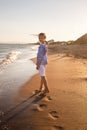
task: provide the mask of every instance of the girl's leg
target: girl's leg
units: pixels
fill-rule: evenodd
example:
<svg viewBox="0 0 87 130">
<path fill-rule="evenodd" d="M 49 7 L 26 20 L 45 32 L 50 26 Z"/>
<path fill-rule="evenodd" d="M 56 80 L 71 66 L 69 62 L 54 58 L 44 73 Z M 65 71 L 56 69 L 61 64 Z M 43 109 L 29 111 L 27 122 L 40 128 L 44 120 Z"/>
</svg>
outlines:
<svg viewBox="0 0 87 130">
<path fill-rule="evenodd" d="M 40 70 L 39 68 L 41 79 L 40 88 L 40 92 L 42 90 L 43 84 L 45 88 L 45 92 L 47 92 L 48 94 L 49 91 L 46 78 L 45 75 L 45 66 L 44 65 L 40 65 Z"/>
<path fill-rule="evenodd" d="M 45 92 L 48 93 L 49 93 L 49 91 L 46 78 L 45 77 L 44 75 L 42 78 L 42 80 L 45 88 Z"/>
<path fill-rule="evenodd" d="M 40 91 L 42 91 L 43 85 L 44 84 L 41 76 L 40 88 Z"/>
</svg>

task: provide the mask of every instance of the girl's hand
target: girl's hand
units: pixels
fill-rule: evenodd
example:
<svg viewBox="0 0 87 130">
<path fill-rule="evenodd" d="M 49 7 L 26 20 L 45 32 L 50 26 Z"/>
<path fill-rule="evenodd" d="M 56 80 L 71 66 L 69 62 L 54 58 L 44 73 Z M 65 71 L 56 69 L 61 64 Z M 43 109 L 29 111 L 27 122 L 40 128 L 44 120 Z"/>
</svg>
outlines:
<svg viewBox="0 0 87 130">
<path fill-rule="evenodd" d="M 36 69 L 39 70 L 41 64 L 41 60 L 40 58 L 37 62 L 37 64 Z"/>
<path fill-rule="evenodd" d="M 38 66 L 36 66 L 37 71 L 38 70 Z"/>
<path fill-rule="evenodd" d="M 36 69 L 39 70 L 39 66 L 36 66 Z"/>
</svg>

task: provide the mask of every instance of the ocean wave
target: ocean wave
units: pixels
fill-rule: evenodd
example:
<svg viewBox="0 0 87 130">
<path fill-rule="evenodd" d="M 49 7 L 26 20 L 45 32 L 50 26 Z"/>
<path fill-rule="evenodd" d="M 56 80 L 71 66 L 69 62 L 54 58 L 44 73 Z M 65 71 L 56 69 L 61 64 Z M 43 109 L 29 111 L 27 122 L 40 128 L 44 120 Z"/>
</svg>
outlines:
<svg viewBox="0 0 87 130">
<path fill-rule="evenodd" d="M 6 55 L 5 59 L 3 59 L 0 63 L 0 67 L 2 65 L 6 65 L 13 62 L 17 59 L 18 55 L 22 53 L 19 51 L 12 51 Z"/>
</svg>

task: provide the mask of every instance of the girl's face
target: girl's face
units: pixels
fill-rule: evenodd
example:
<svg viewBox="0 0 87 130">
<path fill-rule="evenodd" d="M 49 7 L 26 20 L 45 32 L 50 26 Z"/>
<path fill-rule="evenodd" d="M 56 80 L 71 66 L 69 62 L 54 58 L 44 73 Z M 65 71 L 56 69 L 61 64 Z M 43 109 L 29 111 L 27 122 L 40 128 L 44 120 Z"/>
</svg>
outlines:
<svg viewBox="0 0 87 130">
<path fill-rule="evenodd" d="M 42 44 L 43 43 L 46 41 L 46 37 L 44 36 L 39 36 L 39 40 Z"/>
</svg>

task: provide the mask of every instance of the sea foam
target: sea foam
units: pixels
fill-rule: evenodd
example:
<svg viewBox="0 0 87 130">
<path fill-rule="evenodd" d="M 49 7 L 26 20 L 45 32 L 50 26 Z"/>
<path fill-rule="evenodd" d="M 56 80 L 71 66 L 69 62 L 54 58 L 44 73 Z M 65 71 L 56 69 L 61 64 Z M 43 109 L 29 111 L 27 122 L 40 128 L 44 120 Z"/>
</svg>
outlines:
<svg viewBox="0 0 87 130">
<path fill-rule="evenodd" d="M 7 65 L 14 62 L 18 57 L 19 54 L 20 56 L 21 52 L 19 51 L 11 51 L 11 52 L 7 54 L 5 58 L 0 62 L 0 73 L 2 73 L 2 71 L 6 66 Z"/>
<path fill-rule="evenodd" d="M 0 66 L 2 64 L 7 64 L 15 61 L 16 60 L 18 55 L 22 53 L 18 51 L 11 51 L 11 52 L 7 54 L 5 59 L 4 59 L 0 62 Z"/>
</svg>

